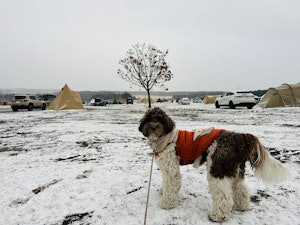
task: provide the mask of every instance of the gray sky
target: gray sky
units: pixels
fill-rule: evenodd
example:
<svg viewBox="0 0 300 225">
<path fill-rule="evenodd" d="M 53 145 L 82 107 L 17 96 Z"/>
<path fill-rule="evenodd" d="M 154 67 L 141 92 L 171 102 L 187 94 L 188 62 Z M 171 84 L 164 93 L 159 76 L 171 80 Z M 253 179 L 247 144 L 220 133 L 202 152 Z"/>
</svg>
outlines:
<svg viewBox="0 0 300 225">
<path fill-rule="evenodd" d="M 133 44 L 140 43 L 152 44 L 163 50 L 169 49 L 167 60 L 174 75 L 174 79 L 164 84 L 172 91 L 186 91 L 247 89 L 251 90 L 264 89 L 284 83 L 300 83 L 300 0 L 189 0 L 67 0 L 0 0 L 0 88 L 34 88 L 57 89 L 67 83 L 71 89 L 79 91 L 86 90 L 113 90 L 118 91 L 143 90 L 136 87 L 130 88 L 130 84 L 117 76 L 119 61 Z"/>
</svg>

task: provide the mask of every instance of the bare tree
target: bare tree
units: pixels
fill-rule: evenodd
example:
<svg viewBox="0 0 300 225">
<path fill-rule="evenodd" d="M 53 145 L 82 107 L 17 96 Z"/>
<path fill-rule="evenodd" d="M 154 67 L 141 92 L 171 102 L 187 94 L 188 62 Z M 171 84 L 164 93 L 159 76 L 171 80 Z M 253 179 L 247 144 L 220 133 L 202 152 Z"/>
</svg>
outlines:
<svg viewBox="0 0 300 225">
<path fill-rule="evenodd" d="M 125 57 L 121 59 L 119 63 L 122 67 L 122 69 L 118 69 L 118 75 L 123 79 L 133 84 L 146 90 L 148 96 L 149 108 L 151 108 L 151 102 L 150 91 L 155 86 L 168 90 L 164 86 L 164 82 L 171 80 L 173 76 L 165 59 L 168 53 L 168 50 L 164 52 L 151 45 L 146 46 L 145 44 L 136 44 L 131 47 L 133 48 L 128 50 Z"/>
</svg>

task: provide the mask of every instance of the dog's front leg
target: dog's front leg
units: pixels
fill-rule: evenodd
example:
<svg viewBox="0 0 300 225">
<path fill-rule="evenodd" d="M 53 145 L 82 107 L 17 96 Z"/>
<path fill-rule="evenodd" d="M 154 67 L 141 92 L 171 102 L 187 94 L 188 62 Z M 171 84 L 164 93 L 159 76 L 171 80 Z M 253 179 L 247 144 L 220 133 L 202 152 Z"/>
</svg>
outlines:
<svg viewBox="0 0 300 225">
<path fill-rule="evenodd" d="M 162 173 L 163 183 L 162 181 L 162 186 L 160 190 L 162 197 L 159 203 L 159 207 L 165 209 L 170 209 L 174 208 L 178 205 L 179 193 L 181 186 L 181 175 L 180 173 L 178 160 L 176 154 L 172 152 L 167 154 L 166 155 L 167 151 L 165 151 L 158 157 L 157 162 Z"/>
<path fill-rule="evenodd" d="M 165 209 L 170 209 L 174 208 L 178 205 L 179 195 L 179 191 L 181 187 L 181 176 L 178 170 L 178 173 L 174 174 L 171 174 L 167 172 L 163 172 L 163 184 L 161 189 L 162 197 L 159 203 L 159 207 Z"/>
</svg>

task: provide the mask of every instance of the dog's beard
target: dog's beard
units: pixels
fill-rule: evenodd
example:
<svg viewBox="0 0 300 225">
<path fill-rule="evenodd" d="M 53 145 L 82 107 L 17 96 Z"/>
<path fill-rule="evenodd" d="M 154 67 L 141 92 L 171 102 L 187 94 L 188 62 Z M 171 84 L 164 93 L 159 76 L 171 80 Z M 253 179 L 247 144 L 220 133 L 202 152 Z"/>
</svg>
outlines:
<svg viewBox="0 0 300 225">
<path fill-rule="evenodd" d="M 159 137 L 155 134 L 155 133 L 151 133 L 147 138 L 151 141 L 155 142 L 155 140 L 156 142 Z"/>
</svg>

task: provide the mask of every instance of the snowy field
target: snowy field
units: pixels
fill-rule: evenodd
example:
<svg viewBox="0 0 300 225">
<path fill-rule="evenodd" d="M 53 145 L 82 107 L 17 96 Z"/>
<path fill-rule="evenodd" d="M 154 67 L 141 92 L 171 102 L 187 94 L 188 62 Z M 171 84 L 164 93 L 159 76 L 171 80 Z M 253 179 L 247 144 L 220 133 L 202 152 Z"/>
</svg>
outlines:
<svg viewBox="0 0 300 225">
<path fill-rule="evenodd" d="M 142 135 L 138 130 L 139 121 L 147 108 L 143 105 L 113 105 L 105 107 L 87 107 L 83 110 L 75 111 L 26 111 L 12 112 L 8 106 L 0 106 L 0 175 L 1 179 L 0 192 L 0 225 L 65 225 L 69 224 L 96 225 L 140 225 L 144 223 L 144 218 L 148 183 L 151 164 L 151 151 Z M 213 105 L 193 104 L 185 107 L 176 103 L 158 105 L 167 111 L 176 123 L 177 128 L 190 130 L 205 127 L 223 128 L 240 132 L 248 132 L 258 136 L 263 144 L 269 149 L 272 155 L 284 162 L 291 171 L 292 176 L 288 181 L 279 185 L 268 186 L 254 177 L 252 170 L 247 166 L 246 178 L 251 194 L 251 210 L 246 212 L 234 212 L 231 221 L 222 224 L 255 224 L 264 225 L 268 224 L 293 225 L 300 224 L 300 108 L 255 109 L 251 110 L 240 108 L 235 110 L 227 109 L 215 109 Z M 149 203 L 147 225 L 171 225 L 217 224 L 209 221 L 207 214 L 212 204 L 208 189 L 205 165 L 196 170 L 191 165 L 181 167 L 183 178 L 183 186 L 180 193 L 180 202 L 176 209 L 162 210 L 157 205 L 160 196 L 158 191 L 161 181 L 160 172 L 154 164 Z"/>
</svg>

